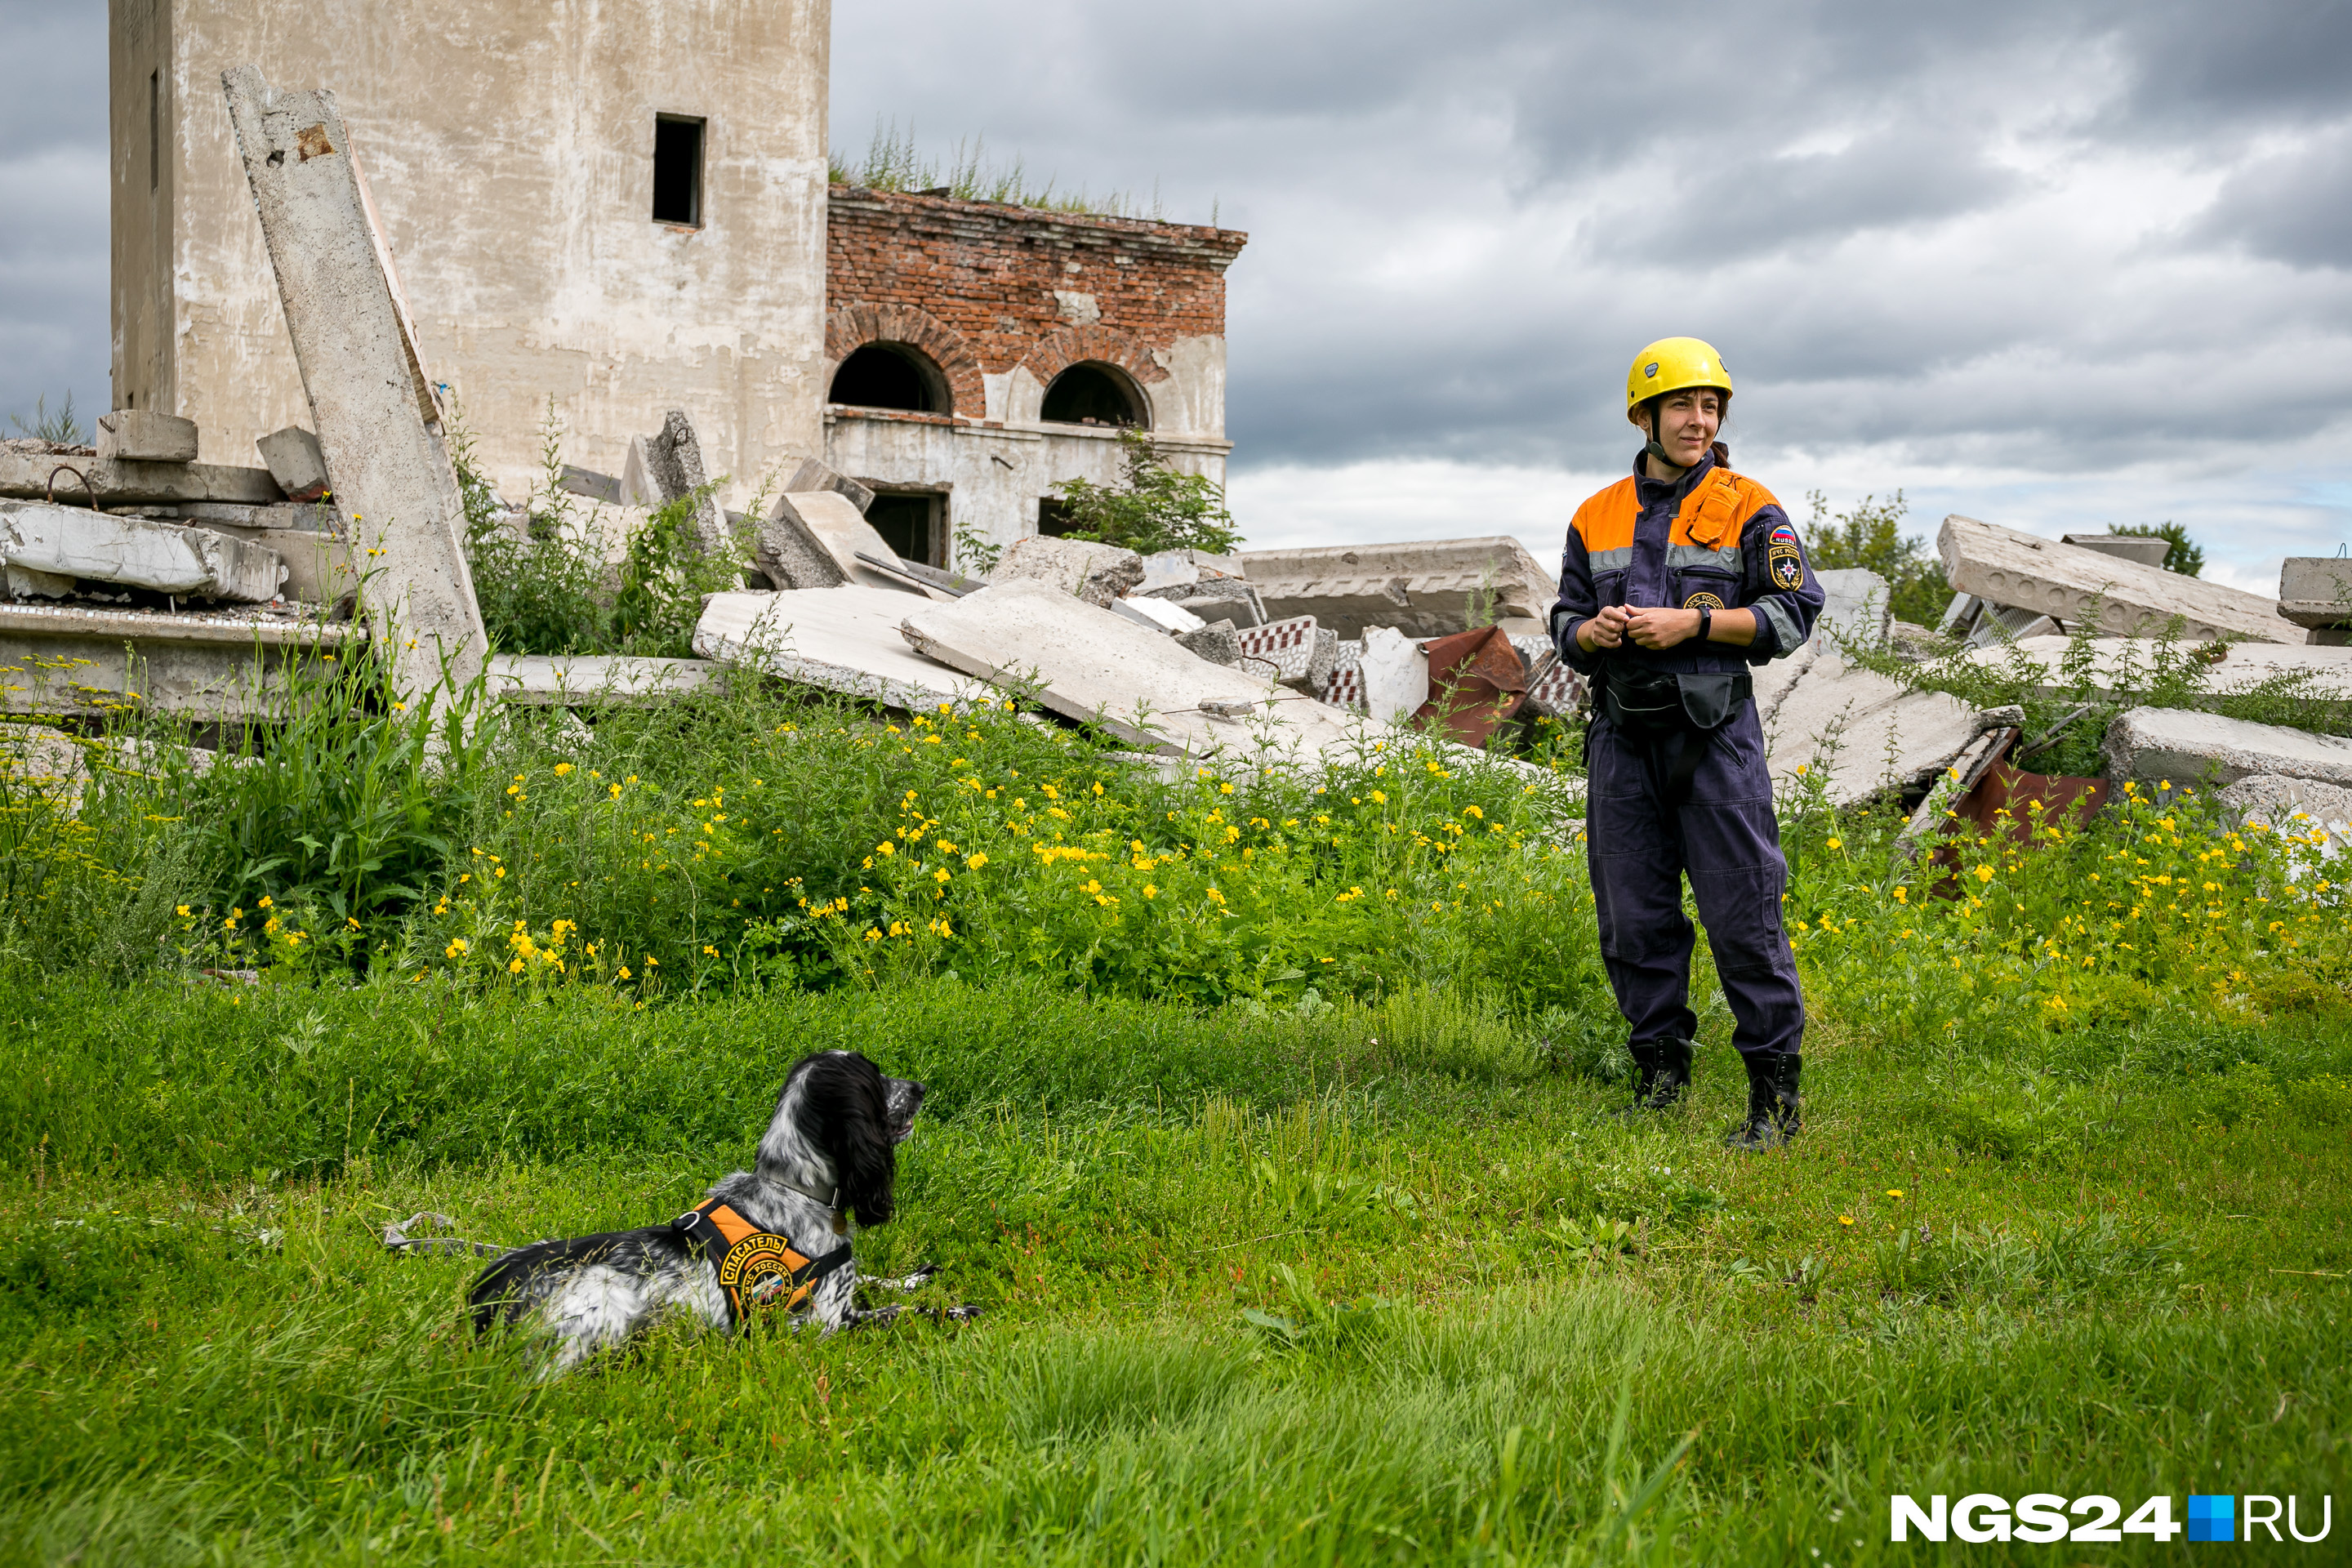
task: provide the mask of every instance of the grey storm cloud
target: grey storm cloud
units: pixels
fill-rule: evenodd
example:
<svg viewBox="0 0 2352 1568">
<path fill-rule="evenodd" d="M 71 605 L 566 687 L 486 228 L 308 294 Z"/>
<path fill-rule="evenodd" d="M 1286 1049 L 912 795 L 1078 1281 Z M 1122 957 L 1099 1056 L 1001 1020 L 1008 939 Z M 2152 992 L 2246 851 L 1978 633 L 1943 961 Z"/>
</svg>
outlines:
<svg viewBox="0 0 2352 1568">
<path fill-rule="evenodd" d="M 2055 475 L 2152 460 L 2259 463 L 2278 416 L 2263 363 L 2300 363 L 2298 432 L 2342 436 L 2351 406 L 2352 264 L 2352 6 L 2293 0 L 1990 0 L 1967 6 L 1801 0 L 1706 6 L 1475 0 L 1438 7 L 1384 0 L 1206 0 L 1180 11 L 1042 0 L 1013 6 L 914 0 L 833 7 L 835 151 L 855 160 L 873 126 L 892 122 L 940 155 L 972 135 L 1059 186 L 1160 199 L 1169 217 L 1249 229 L 1252 240 L 1230 276 L 1230 426 L 1239 467 L 1413 458 L 1613 468 L 1626 454 L 1618 383 L 1635 347 L 1680 331 L 1716 340 L 1741 380 L 1736 437 L 1791 452 L 1869 447 L 1905 460 Z M 70 385 L 86 405 L 105 395 L 105 6 L 0 0 L 0 37 L 43 65 L 0 99 L 0 416 Z"/>
<path fill-rule="evenodd" d="M 99 0 L 57 5 L 0 0 L 0 35 L 14 63 L 7 93 L 0 94 L 0 434 L 14 434 L 8 416 L 33 416 L 37 400 L 46 396 L 53 411 L 68 391 L 84 413 L 102 411 L 107 400 L 109 250 L 106 119 L 106 9 Z"/>
</svg>

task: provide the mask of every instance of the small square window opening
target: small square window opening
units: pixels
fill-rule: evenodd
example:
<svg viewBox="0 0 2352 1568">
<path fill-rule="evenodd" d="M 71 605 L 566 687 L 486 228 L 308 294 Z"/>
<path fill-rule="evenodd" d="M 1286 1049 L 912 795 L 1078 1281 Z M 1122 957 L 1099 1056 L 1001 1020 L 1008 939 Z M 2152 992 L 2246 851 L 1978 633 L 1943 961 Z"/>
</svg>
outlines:
<svg viewBox="0 0 2352 1568">
<path fill-rule="evenodd" d="M 656 115 L 654 157 L 653 221 L 696 227 L 702 224 L 702 172 L 705 121 L 698 118 Z"/>
</svg>

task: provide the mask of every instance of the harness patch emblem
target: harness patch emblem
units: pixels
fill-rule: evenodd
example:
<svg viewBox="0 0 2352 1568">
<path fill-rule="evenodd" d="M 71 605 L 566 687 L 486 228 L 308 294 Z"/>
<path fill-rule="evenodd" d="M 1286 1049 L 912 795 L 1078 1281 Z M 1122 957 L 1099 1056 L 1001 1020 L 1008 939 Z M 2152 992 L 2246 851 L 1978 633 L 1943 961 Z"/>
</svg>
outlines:
<svg viewBox="0 0 2352 1568">
<path fill-rule="evenodd" d="M 769 1233 L 755 1232 L 732 1244 L 718 1268 L 719 1283 L 740 1314 L 752 1308 L 796 1305 L 814 1287 L 808 1283 L 793 1288 L 793 1275 L 810 1261 L 793 1250 L 786 1238 Z"/>
<path fill-rule="evenodd" d="M 1726 607 L 1724 601 L 1713 593 L 1702 591 L 1693 594 L 1685 599 L 1682 607 L 1694 609 L 1704 607 L 1713 610 L 1720 610 Z"/>
</svg>

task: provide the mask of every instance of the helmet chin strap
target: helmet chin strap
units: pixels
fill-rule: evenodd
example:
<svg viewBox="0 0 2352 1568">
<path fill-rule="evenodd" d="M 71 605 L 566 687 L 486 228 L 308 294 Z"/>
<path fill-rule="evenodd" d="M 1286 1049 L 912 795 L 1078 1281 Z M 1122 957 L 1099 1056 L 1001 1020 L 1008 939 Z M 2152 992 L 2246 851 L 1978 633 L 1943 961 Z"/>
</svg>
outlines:
<svg viewBox="0 0 2352 1568">
<path fill-rule="evenodd" d="M 1657 437 L 1663 411 L 1654 402 L 1649 410 L 1648 429 L 1644 450 L 1645 454 L 1679 473 L 1687 471 L 1687 466 L 1679 463 L 1661 444 Z"/>
</svg>

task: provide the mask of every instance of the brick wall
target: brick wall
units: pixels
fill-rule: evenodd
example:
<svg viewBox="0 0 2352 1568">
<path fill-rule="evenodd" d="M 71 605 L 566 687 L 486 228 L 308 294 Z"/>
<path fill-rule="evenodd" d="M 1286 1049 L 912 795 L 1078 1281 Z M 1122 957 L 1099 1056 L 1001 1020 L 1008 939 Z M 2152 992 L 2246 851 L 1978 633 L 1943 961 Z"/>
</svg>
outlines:
<svg viewBox="0 0 2352 1568">
<path fill-rule="evenodd" d="M 981 378 L 1025 364 L 1042 384 L 1079 360 L 1106 360 L 1148 385 L 1166 377 L 1165 354 L 1181 339 L 1223 334 L 1223 274 L 1248 237 L 1237 231 L 1135 219 L 1101 217 L 834 185 L 827 212 L 827 358 L 837 363 L 863 343 L 884 339 L 919 346 L 947 373 L 958 416 L 980 417 L 983 405 Z"/>
</svg>

